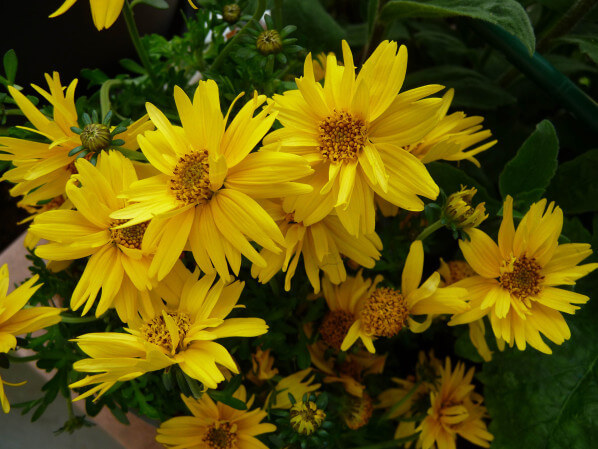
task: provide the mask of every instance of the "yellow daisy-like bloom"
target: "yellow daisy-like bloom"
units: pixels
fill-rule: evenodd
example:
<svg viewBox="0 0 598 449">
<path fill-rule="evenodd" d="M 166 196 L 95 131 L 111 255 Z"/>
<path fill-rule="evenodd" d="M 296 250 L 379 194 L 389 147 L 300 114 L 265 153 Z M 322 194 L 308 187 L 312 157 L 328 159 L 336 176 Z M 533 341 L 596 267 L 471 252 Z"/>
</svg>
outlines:
<svg viewBox="0 0 598 449">
<path fill-rule="evenodd" d="M 453 223 L 458 229 L 468 229 L 478 227 L 488 216 L 485 209 L 485 203 L 480 203 L 474 207 L 472 203 L 474 197 L 477 192 L 477 188 L 467 188 L 462 185 L 460 191 L 452 194 L 447 198 L 443 213 L 445 217 Z"/>
<path fill-rule="evenodd" d="M 447 264 L 444 260 L 440 259 L 440 266 L 438 270 L 443 280 L 445 285 L 450 285 L 468 277 L 475 276 L 475 272 L 466 261 L 449 261 Z M 482 358 L 487 362 L 492 359 L 492 353 L 486 341 L 485 334 L 485 326 L 484 319 L 482 318 L 468 324 L 469 328 L 469 336 L 472 343 Z"/>
<path fill-rule="evenodd" d="M 327 208 L 327 213 L 334 209 L 343 224 L 351 234 L 356 235 L 361 231 L 367 234 L 373 233 L 375 225 L 374 192 L 395 205 L 408 210 L 421 211 L 424 205 L 418 195 L 433 199 L 437 197 L 439 189 L 420 160 L 403 148 L 418 142 L 437 124 L 443 102 L 441 98 L 424 98 L 441 90 L 443 86 L 429 85 L 398 94 L 402 86 L 406 71 L 407 51 L 404 45 L 397 49 L 396 42 L 382 42 L 364 64 L 356 77 L 351 50 L 343 40 L 344 67 L 338 64 L 333 53 L 327 56 L 325 82 L 323 86 L 315 80 L 311 54 L 307 57 L 304 67 L 304 76 L 296 80 L 298 89 L 274 96 L 273 100 L 279 113 L 278 119 L 284 127 L 266 136 L 265 143 L 270 150 L 296 154 L 307 158 L 316 171 L 315 179 L 326 178 L 322 188 L 315 188 L 313 193 L 297 200 L 311 206 L 294 218 L 308 226 L 316 220 L 313 215 L 320 216 L 320 209 Z"/>
<path fill-rule="evenodd" d="M 124 0 L 90 0 L 90 5 L 93 21 L 98 31 L 111 27 L 119 16 L 124 4 Z M 56 11 L 49 16 L 51 18 L 61 15 L 70 9 L 78 0 L 66 0 Z"/>
<path fill-rule="evenodd" d="M 36 331 L 60 322 L 61 319 L 59 315 L 63 309 L 52 307 L 38 307 L 24 308 L 30 298 L 43 284 L 34 285 L 40 278 L 36 275 L 31 278 L 15 289 L 11 293 L 7 294 L 9 286 L 9 274 L 8 267 L 5 263 L 0 269 L 0 353 L 5 353 L 15 348 L 17 343 L 16 336 Z"/>
<path fill-rule="evenodd" d="M 295 400 L 299 401 L 305 394 L 313 392 L 319 389 L 321 384 L 317 383 L 313 383 L 315 376 L 311 368 L 297 372 L 284 378 L 279 381 L 274 389 L 269 395 L 265 402 L 270 408 L 279 409 L 290 409 L 293 405 L 288 397 L 290 393 Z"/>
<path fill-rule="evenodd" d="M 323 340 L 332 347 L 347 351 L 359 338 L 371 353 L 375 352 L 373 341 L 376 337 L 393 337 L 406 325 L 412 332 L 423 332 L 430 326 L 433 315 L 452 313 L 457 313 L 469 309 L 465 299 L 467 293 L 466 289 L 450 287 L 439 288 L 440 276 L 436 271 L 420 286 L 423 271 L 424 255 L 422 242 L 418 240 L 411 245 L 402 275 L 402 285 L 400 290 L 376 286 L 384 279 L 378 275 L 373 282 L 363 278 L 361 272 L 355 277 L 348 277 L 345 282 L 336 287 L 323 279 L 323 291 L 330 310 L 323 320 L 319 330 Z M 414 315 L 428 315 L 422 323 L 414 319 Z"/>
<path fill-rule="evenodd" d="M 19 203 L 22 207 L 35 206 L 40 202 L 51 200 L 64 194 L 67 181 L 75 170 L 73 164 L 77 156 L 69 156 L 70 151 L 82 145 L 81 135 L 75 133 L 70 127 L 78 127 L 78 117 L 75 105 L 75 91 L 77 79 L 73 80 L 67 88 L 63 87 L 58 73 L 54 72 L 52 77 L 48 74 L 44 75 L 49 87 L 49 93 L 35 85 L 31 86 L 53 106 L 53 121 L 44 115 L 20 92 L 8 85 L 9 92 L 18 106 L 34 127 L 25 129 L 45 137 L 51 142 L 45 143 L 9 137 L 0 137 L 0 150 L 7 154 L 0 154 L 0 160 L 9 160 L 16 166 L 7 171 L 0 180 L 6 180 L 17 185 L 10 190 L 12 196 L 26 195 Z M 136 140 L 138 134 L 154 127 L 145 116 L 133 124 L 124 132 L 114 137 L 124 140 L 122 148 L 130 150 L 139 149 Z"/>
<path fill-rule="evenodd" d="M 177 363 L 187 375 L 199 381 L 207 388 L 214 388 L 226 378 L 216 364 L 220 365 L 235 373 L 239 373 L 236 364 L 225 347 L 213 341 L 220 338 L 235 337 L 254 337 L 266 333 L 268 328 L 264 320 L 256 318 L 225 318 L 236 305 L 245 283 L 237 282 L 225 286 L 222 280 L 214 284 L 215 274 L 204 276 L 198 280 L 199 272 L 192 273 L 188 272 L 182 277 L 175 270 L 168 281 L 170 293 L 161 297 L 167 302 L 155 302 L 155 309 L 142 318 L 138 317 L 128 322 L 127 334 L 110 332 L 85 334 L 75 340 L 79 346 L 90 358 L 75 362 L 74 368 L 80 372 L 99 373 L 72 384 L 71 389 L 100 383 L 79 397 L 86 397 L 99 390 L 101 396 L 117 381 L 130 380 L 147 372 L 161 369 Z"/>
<path fill-rule="evenodd" d="M 256 96 L 243 107 L 227 127 L 228 115 L 223 117 L 220 107 L 218 87 L 213 80 L 200 82 L 192 102 L 180 88 L 176 87 L 174 95 L 183 127 L 172 125 L 156 107 L 148 103 L 147 108 L 150 117 L 158 129 L 139 137 L 139 144 L 151 164 L 160 171 L 159 175 L 134 183 L 126 194 L 129 200 L 137 203 L 111 215 L 114 219 L 132 219 L 128 224 L 136 224 L 155 217 L 146 232 L 160 242 L 149 272 L 150 276 L 162 279 L 170 270 L 188 243 L 197 263 L 203 272 L 212 273 L 216 271 L 224 280 L 230 280 L 229 266 L 235 274 L 239 273 L 242 254 L 258 266 L 266 268 L 267 262 L 249 242 L 253 241 L 275 253 L 280 253 L 284 238 L 275 222 L 253 198 L 270 198 L 312 191 L 310 186 L 290 182 L 313 172 L 301 156 L 262 151 L 250 153 L 268 131 L 276 116 L 268 114 L 270 108 L 264 109 L 254 117 L 254 113 L 266 100 L 265 96 Z"/>
<path fill-rule="evenodd" d="M 276 431 L 276 426 L 269 423 L 260 423 L 266 416 L 266 412 L 259 408 L 249 411 L 240 411 L 221 403 L 216 403 L 205 393 L 200 399 L 195 399 L 181 396 L 185 404 L 193 415 L 173 418 L 162 423 L 157 431 L 156 441 L 162 444 L 167 448 L 186 449 L 268 449 L 255 436 Z M 241 386 L 233 395 L 233 397 L 247 403 L 248 410 L 253 403 L 253 397 L 247 401 L 245 387 Z"/>
<path fill-rule="evenodd" d="M 85 159 L 76 160 L 75 166 L 78 174 L 72 176 L 66 187 L 67 196 L 78 210 L 57 210 L 45 212 L 37 216 L 31 226 L 31 231 L 39 238 L 47 239 L 50 243 L 38 247 L 35 252 L 40 257 L 51 260 L 70 260 L 91 256 L 71 298 L 71 309 L 76 310 L 83 306 L 82 314 L 86 314 L 100 295 L 95 316 L 100 316 L 110 307 L 114 306 L 123 321 L 130 321 L 143 306 L 139 303 L 138 290 L 147 292 L 152 286 L 147 274 L 152 258 L 152 248 L 143 240 L 147 222 L 124 228 L 119 228 L 121 222 L 110 218 L 110 214 L 127 206 L 127 201 L 118 197 L 137 177 L 133 164 L 119 152 L 100 153 L 95 167 Z"/>
<path fill-rule="evenodd" d="M 446 115 L 454 96 L 454 90 L 450 89 L 443 97 L 444 103 L 441 110 L 441 119 L 435 127 L 418 142 L 405 148 L 425 164 L 438 160 L 458 161 L 468 160 L 480 168 L 480 163 L 474 156 L 496 145 L 497 140 L 493 140 L 482 144 L 468 151 L 464 151 L 492 137 L 491 130 L 482 130 L 483 117 L 477 116 L 468 117 L 461 111 Z"/>
<path fill-rule="evenodd" d="M 274 377 L 280 371 L 276 368 L 272 368 L 275 360 L 271 353 L 271 348 L 264 351 L 259 346 L 251 356 L 252 366 L 252 370 L 244 376 L 256 385 L 261 385 L 265 381 Z"/>
<path fill-rule="evenodd" d="M 346 231 L 336 215 L 328 215 L 321 220 L 308 226 L 295 221 L 293 210 L 286 209 L 284 204 L 270 202 L 262 204 L 279 226 L 285 238 L 285 251 L 277 254 L 267 249 L 262 250 L 260 254 L 267 262 L 267 267 L 260 267 L 254 264 L 252 268 L 252 275 L 263 283 L 267 282 L 282 269 L 286 273 L 285 280 L 285 290 L 289 291 L 291 287 L 291 281 L 295 273 L 301 254 L 307 276 L 316 294 L 320 292 L 320 270 L 324 271 L 328 279 L 334 284 L 338 284 L 346 280 L 346 271 L 342 256 L 348 257 L 366 268 L 373 268 L 380 255 L 379 251 L 382 247 L 382 243 L 377 234 L 353 236 Z"/>
<path fill-rule="evenodd" d="M 598 262 L 577 266 L 583 260 L 592 254 L 591 245 L 571 243 L 559 245 L 558 241 L 563 223 L 563 210 L 544 199 L 532 205 L 515 230 L 513 219 L 513 199 L 508 195 L 503 207 L 503 218 L 498 236 L 498 245 L 486 234 L 478 229 L 467 230 L 470 241 L 460 241 L 459 245 L 467 261 L 478 275 L 461 280 L 453 285 L 469 289 L 471 310 L 454 316 L 450 323 L 454 325 L 472 322 L 488 314 L 494 334 L 497 338 L 523 351 L 528 343 L 536 349 L 549 355 L 552 351 L 539 334 L 560 345 L 571 336 L 570 330 L 561 312 L 572 314 L 580 307 L 575 304 L 583 304 L 589 300 L 588 296 L 555 287 L 562 285 L 574 285 L 577 280 L 598 268 Z"/>
<path fill-rule="evenodd" d="M 421 432 L 417 446 L 426 449 L 434 447 L 441 449 L 455 449 L 457 435 L 476 445 L 483 447 L 489 447 L 493 437 L 488 431 L 483 419 L 487 415 L 486 408 L 482 405 L 483 397 L 473 391 L 475 386 L 471 384 L 475 368 L 470 368 L 466 374 L 464 363 L 458 363 L 452 371 L 450 359 L 446 358 L 445 366 L 441 370 L 441 384 L 439 390 L 430 393 L 431 406 L 428 411 L 427 416 L 416 430 Z"/>
<path fill-rule="evenodd" d="M 305 435 L 312 435 L 323 423 L 326 417 L 326 413 L 321 409 L 319 409 L 316 403 L 312 401 L 307 401 L 299 400 L 290 408 L 290 422 L 292 427 L 297 433 Z"/>
</svg>

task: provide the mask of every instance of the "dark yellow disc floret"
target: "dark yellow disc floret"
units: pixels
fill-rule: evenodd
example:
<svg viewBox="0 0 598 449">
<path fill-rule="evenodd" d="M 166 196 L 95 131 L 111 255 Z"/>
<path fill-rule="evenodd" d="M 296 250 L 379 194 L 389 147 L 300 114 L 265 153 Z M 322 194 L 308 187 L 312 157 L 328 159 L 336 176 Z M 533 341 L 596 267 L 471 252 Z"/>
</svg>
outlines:
<svg viewBox="0 0 598 449">
<path fill-rule="evenodd" d="M 321 426 L 327 416 L 324 411 L 318 408 L 315 402 L 311 401 L 305 402 L 301 401 L 293 405 L 290 410 L 290 422 L 293 429 L 298 433 L 305 435 L 311 435 Z"/>
<path fill-rule="evenodd" d="M 537 296 L 541 291 L 541 286 L 540 284 L 544 277 L 541 273 L 541 268 L 537 263 L 534 258 L 528 258 L 523 256 L 518 258 L 509 264 L 509 269 L 500 276 L 499 280 L 503 288 L 507 289 L 512 295 L 520 299 Z"/>
<path fill-rule="evenodd" d="M 404 325 L 409 314 L 406 302 L 401 293 L 393 289 L 384 287 L 378 288 L 365 300 L 364 305 L 361 311 L 361 318 L 366 335 L 382 337 L 391 337 L 398 334 Z"/>
<path fill-rule="evenodd" d="M 474 276 L 476 273 L 469 265 L 466 261 L 449 261 L 448 266 L 450 271 L 451 279 L 451 283 L 454 283 L 468 277 Z"/>
<path fill-rule="evenodd" d="M 85 126 L 80 134 L 81 143 L 83 147 L 93 152 L 97 152 L 109 148 L 112 141 L 110 130 L 106 125 L 100 124 L 90 124 Z"/>
<path fill-rule="evenodd" d="M 265 30 L 260 33 L 256 41 L 256 46 L 259 52 L 265 55 L 274 54 L 278 53 L 282 50 L 283 46 L 282 40 L 279 33 L 275 30 L 269 29 L 270 30 Z"/>
<path fill-rule="evenodd" d="M 155 344 L 163 348 L 169 353 L 173 351 L 173 344 L 171 335 L 168 329 L 163 316 L 162 315 L 154 317 L 150 322 L 143 325 L 140 330 L 142 337 L 150 343 Z M 170 312 L 166 314 L 172 318 L 178 330 L 179 342 L 179 346 L 181 346 L 186 334 L 189 330 L 191 323 L 190 317 L 186 313 L 176 312 Z"/>
<path fill-rule="evenodd" d="M 206 203 L 212 196 L 213 192 L 210 188 L 208 154 L 207 150 L 191 151 L 180 158 L 173 171 L 173 176 L 170 180 L 169 185 L 170 189 L 178 200 L 185 205 L 198 205 Z"/>
<path fill-rule="evenodd" d="M 200 447 L 205 447 L 208 449 L 232 449 L 236 447 L 237 434 L 237 425 L 226 421 L 221 422 L 217 422 L 208 426 L 207 431 L 202 440 L 205 445 Z"/>
<path fill-rule="evenodd" d="M 336 350 L 340 350 L 343 341 L 351 325 L 355 322 L 355 318 L 353 314 L 347 311 L 341 310 L 335 310 L 327 313 L 324 318 L 320 326 L 319 331 L 323 341 Z"/>
<path fill-rule="evenodd" d="M 351 162 L 357 160 L 358 156 L 366 141 L 366 126 L 363 120 L 359 119 L 344 111 L 338 112 L 335 110 L 332 114 L 320 122 L 318 127 L 319 131 L 319 150 L 324 158 L 335 164 L 345 162 Z"/>
<path fill-rule="evenodd" d="M 145 222 L 127 227 L 115 229 L 111 228 L 110 230 L 113 243 L 132 249 L 141 249 L 143 237 L 147 228 L 149 222 Z M 128 220 L 117 220 L 113 223 L 113 227 L 119 226 Z"/>
</svg>

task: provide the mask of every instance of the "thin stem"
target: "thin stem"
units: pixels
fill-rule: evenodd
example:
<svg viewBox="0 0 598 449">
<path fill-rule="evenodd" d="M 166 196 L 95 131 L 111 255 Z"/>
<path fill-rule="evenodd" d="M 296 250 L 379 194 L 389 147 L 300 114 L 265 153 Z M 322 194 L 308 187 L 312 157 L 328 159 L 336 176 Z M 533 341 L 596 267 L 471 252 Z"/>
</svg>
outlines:
<svg viewBox="0 0 598 449">
<path fill-rule="evenodd" d="M 61 322 L 66 323 L 86 323 L 95 321 L 99 320 L 99 319 L 93 316 L 83 317 L 77 317 L 62 315 L 61 318 Z"/>
<path fill-rule="evenodd" d="M 236 35 L 230 40 L 211 65 L 210 69 L 212 72 L 217 70 L 222 64 L 228 55 L 232 50 L 237 41 L 245 34 L 249 26 L 255 21 L 255 22 L 259 21 L 265 10 L 266 6 L 266 0 L 259 0 L 256 9 L 252 17 Z"/>
<path fill-rule="evenodd" d="M 282 28 L 283 17 L 282 14 L 282 5 L 283 1 L 281 0 L 274 0 L 273 10 L 273 14 L 272 16 L 274 23 L 275 28 L 279 30 Z"/>
<path fill-rule="evenodd" d="M 444 226 L 440 219 L 437 221 L 427 226 L 416 238 L 416 240 L 424 240 L 430 235 L 436 231 Z"/>
<path fill-rule="evenodd" d="M 539 37 L 537 47 L 537 51 L 543 51 L 548 47 L 552 40 L 566 34 L 578 24 L 584 16 L 586 16 L 596 4 L 598 0 L 577 0 L 561 17 L 559 20 L 547 29 L 543 31 Z"/>
<path fill-rule="evenodd" d="M 131 40 L 143 65 L 147 72 L 153 85 L 157 88 L 158 84 L 157 79 L 153 71 L 147 50 L 142 44 L 138 29 L 135 21 L 131 5 L 128 0 L 125 0 L 123 9 L 123 13 Z"/>
</svg>

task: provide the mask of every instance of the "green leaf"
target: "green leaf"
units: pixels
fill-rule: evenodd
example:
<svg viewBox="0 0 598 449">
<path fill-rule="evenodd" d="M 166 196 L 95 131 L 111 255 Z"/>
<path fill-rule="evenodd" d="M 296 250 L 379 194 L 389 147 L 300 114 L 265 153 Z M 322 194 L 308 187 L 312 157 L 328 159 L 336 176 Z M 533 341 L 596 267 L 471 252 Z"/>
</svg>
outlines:
<svg viewBox="0 0 598 449">
<path fill-rule="evenodd" d="M 526 140 L 519 149 L 515 157 L 506 164 L 499 178 L 499 188 L 503 198 L 510 195 L 521 203 L 530 203 L 539 200 L 555 173 L 558 165 L 557 157 L 559 148 L 559 144 L 555 129 L 550 121 L 545 120 L 537 125 L 536 129 Z"/>
<path fill-rule="evenodd" d="M 525 10 L 516 0 L 391 0 L 383 8 L 380 15 L 383 19 L 389 21 L 400 18 L 431 18 L 461 16 L 485 21 L 500 26 L 520 39 L 532 55 L 535 48 L 535 38 L 533 28 Z"/>
<path fill-rule="evenodd" d="M 220 402 L 233 408 L 237 410 L 247 410 L 247 406 L 242 400 L 235 398 L 230 395 L 220 391 L 212 390 L 208 390 L 208 395 L 215 401 Z"/>
<path fill-rule="evenodd" d="M 548 198 L 555 201 L 565 212 L 574 214 L 592 211 L 598 211 L 598 149 L 592 149 L 574 159 L 566 162 L 560 165 L 547 191 Z"/>
<path fill-rule="evenodd" d="M 595 36 L 589 36 L 579 35 L 577 36 L 568 36 L 560 38 L 559 41 L 572 44 L 576 44 L 581 52 L 587 55 L 594 63 L 598 64 L 598 38 Z"/>
<path fill-rule="evenodd" d="M 598 313 L 598 302 L 590 300 L 575 316 L 568 318 L 572 333 L 571 339 L 560 346 L 554 347 L 553 355 L 546 355 L 529 348 L 524 352 L 513 349 L 501 353 L 495 351 L 492 362 L 485 364 L 480 377 L 485 386 L 484 392 L 486 404 L 491 417 L 490 432 L 496 437 L 491 446 L 495 449 L 520 448 L 532 449 L 593 448 L 598 438 L 598 353 L 598 328 L 594 319 Z M 585 279 L 584 284 L 594 286 L 584 292 L 595 299 L 598 294 L 595 274 L 593 280 Z"/>
<path fill-rule="evenodd" d="M 143 75 L 147 74 L 147 72 L 144 67 L 139 64 L 133 60 L 129 59 L 120 59 L 120 64 L 126 69 L 134 73 L 140 74 Z"/>
<path fill-rule="evenodd" d="M 10 49 L 4 54 L 3 59 L 3 63 L 4 69 L 8 83 L 12 85 L 15 81 L 17 70 L 17 66 L 18 62 L 16 54 L 14 49 Z"/>
</svg>

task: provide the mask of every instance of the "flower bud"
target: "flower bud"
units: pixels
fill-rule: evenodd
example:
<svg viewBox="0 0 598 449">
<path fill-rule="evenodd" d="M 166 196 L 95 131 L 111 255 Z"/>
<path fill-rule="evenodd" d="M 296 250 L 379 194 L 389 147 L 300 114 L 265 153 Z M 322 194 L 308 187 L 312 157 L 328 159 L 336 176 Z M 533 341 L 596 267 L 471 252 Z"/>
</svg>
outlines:
<svg viewBox="0 0 598 449">
<path fill-rule="evenodd" d="M 261 32 L 256 41 L 256 46 L 260 53 L 264 55 L 275 54 L 280 52 L 283 47 L 282 40 L 277 30 L 269 29 Z"/>
<path fill-rule="evenodd" d="M 456 228 L 462 229 L 466 229 L 478 227 L 488 216 L 485 209 L 485 203 L 481 203 L 474 207 L 472 204 L 472 200 L 478 189 L 472 188 L 467 189 L 465 186 L 461 186 L 461 190 L 450 195 L 446 202 L 443 213 L 448 220 L 453 223 Z"/>
</svg>

